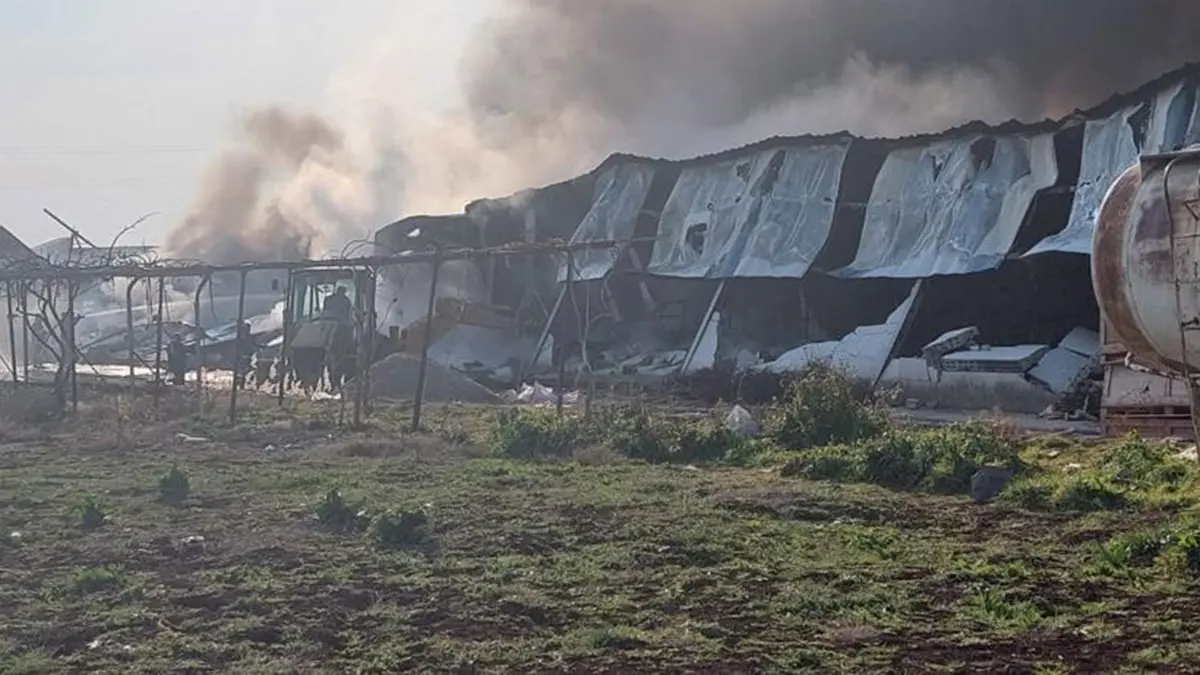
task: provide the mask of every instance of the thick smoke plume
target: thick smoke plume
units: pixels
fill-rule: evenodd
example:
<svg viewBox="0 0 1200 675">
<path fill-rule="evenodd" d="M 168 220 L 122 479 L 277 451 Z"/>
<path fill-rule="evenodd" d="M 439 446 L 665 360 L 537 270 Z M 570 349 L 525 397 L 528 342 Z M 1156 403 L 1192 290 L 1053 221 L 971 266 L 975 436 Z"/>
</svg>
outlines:
<svg viewBox="0 0 1200 675">
<path fill-rule="evenodd" d="M 365 185 L 344 145 L 342 133 L 316 115 L 292 113 L 278 108 L 260 108 L 241 118 L 235 145 L 221 153 L 208 168 L 195 201 L 186 218 L 169 233 L 167 248 L 175 256 L 222 264 L 233 264 L 249 261 L 296 260 L 312 255 L 315 249 L 344 238 L 356 224 L 345 221 L 366 208 L 362 191 Z"/>
<path fill-rule="evenodd" d="M 177 253 L 222 261 L 299 255 L 335 246 L 405 214 L 457 211 L 475 197 L 504 195 L 587 171 L 613 151 L 680 158 L 724 149 L 774 135 L 818 134 L 847 130 L 865 136 L 895 136 L 942 130 L 975 119 L 991 122 L 1056 117 L 1095 103 L 1200 56 L 1200 3 L 1193 0 L 739 0 L 496 0 L 496 10 L 476 28 L 465 49 L 435 43 L 441 29 L 463 20 L 447 2 L 412 0 L 366 64 L 357 64 L 334 87 L 345 136 L 314 118 L 268 109 L 247 117 L 240 147 L 219 158 L 191 214 L 170 239 Z M 458 104 L 449 106 L 417 84 L 458 77 Z"/>
<path fill-rule="evenodd" d="M 1139 84 L 1190 59 L 1200 59 L 1200 4 L 1190 0 L 753 0 L 735 3 L 724 0 L 609 0 L 587 4 L 569 0 L 508 0 L 468 54 L 465 87 L 471 118 L 492 131 L 486 138 L 493 143 L 518 143 L 531 136 L 583 134 L 592 141 L 636 151 L 686 154 L 712 134 L 732 133 L 744 140 L 767 133 L 799 134 L 847 129 L 865 135 L 895 135 L 934 131 L 974 119 L 990 121 L 1058 116 Z"/>
</svg>

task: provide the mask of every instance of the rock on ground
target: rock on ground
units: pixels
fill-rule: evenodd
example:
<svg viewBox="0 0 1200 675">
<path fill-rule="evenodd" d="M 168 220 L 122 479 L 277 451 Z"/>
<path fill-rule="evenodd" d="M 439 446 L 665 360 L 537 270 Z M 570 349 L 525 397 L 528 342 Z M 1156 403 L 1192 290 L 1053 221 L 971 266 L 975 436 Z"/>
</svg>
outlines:
<svg viewBox="0 0 1200 675">
<path fill-rule="evenodd" d="M 972 476 L 970 490 L 970 494 L 976 503 L 987 503 L 997 498 L 1013 477 L 1013 472 L 1009 469 L 998 467 L 983 467 Z"/>
</svg>

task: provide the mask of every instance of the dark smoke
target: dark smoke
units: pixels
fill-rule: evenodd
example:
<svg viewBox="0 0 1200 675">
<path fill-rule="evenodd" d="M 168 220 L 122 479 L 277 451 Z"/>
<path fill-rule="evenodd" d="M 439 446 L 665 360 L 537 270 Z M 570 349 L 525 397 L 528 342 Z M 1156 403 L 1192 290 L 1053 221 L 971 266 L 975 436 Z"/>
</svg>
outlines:
<svg viewBox="0 0 1200 675">
<path fill-rule="evenodd" d="M 325 198 L 330 177 L 344 174 L 342 134 L 316 115 L 293 113 L 273 107 L 254 110 L 240 120 L 237 146 L 220 154 L 208 169 L 190 213 L 168 235 L 167 247 L 172 256 L 221 264 L 234 264 L 250 261 L 296 260 L 309 257 L 325 223 L 316 223 L 313 202 Z"/>
<path fill-rule="evenodd" d="M 560 126 L 564 112 L 597 141 L 645 147 L 611 148 L 646 152 L 669 127 L 692 131 L 746 124 L 770 111 L 782 112 L 754 130 L 768 134 L 850 130 L 871 135 L 934 131 L 978 117 L 991 121 L 1059 116 L 1138 85 L 1189 60 L 1200 60 L 1200 3 L 1195 0 L 663 0 L 506 0 L 503 11 L 484 26 L 465 62 L 466 94 L 470 114 L 495 144 Z"/>
</svg>

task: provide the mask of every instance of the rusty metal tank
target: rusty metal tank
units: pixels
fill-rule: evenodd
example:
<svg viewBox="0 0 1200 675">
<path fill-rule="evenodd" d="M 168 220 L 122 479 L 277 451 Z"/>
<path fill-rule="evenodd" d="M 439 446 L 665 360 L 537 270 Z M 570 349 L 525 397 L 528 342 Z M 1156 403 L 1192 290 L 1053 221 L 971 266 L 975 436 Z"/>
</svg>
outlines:
<svg viewBox="0 0 1200 675">
<path fill-rule="evenodd" d="M 1123 343 L 1134 360 L 1168 374 L 1185 374 L 1200 380 L 1200 146 L 1175 153 L 1143 157 L 1139 163 L 1125 171 L 1113 184 L 1101 205 L 1093 239 L 1092 278 L 1098 303 L 1115 339 Z"/>
</svg>

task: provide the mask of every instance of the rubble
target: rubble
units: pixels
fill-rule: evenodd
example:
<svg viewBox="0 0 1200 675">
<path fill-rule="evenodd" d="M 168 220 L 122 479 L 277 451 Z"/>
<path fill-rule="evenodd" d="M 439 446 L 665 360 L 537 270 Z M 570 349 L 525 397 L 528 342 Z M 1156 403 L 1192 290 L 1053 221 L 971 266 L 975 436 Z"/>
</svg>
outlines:
<svg viewBox="0 0 1200 675">
<path fill-rule="evenodd" d="M 464 374 L 442 365 L 431 362 L 427 364 L 424 401 L 429 402 L 497 403 L 501 400 L 498 395 Z M 370 385 L 369 396 L 373 398 L 400 400 L 411 400 L 415 395 L 420 365 L 419 359 L 403 354 L 394 354 L 372 365 L 369 377 Z M 352 382 L 346 385 L 349 392 L 356 385 Z"/>
</svg>

